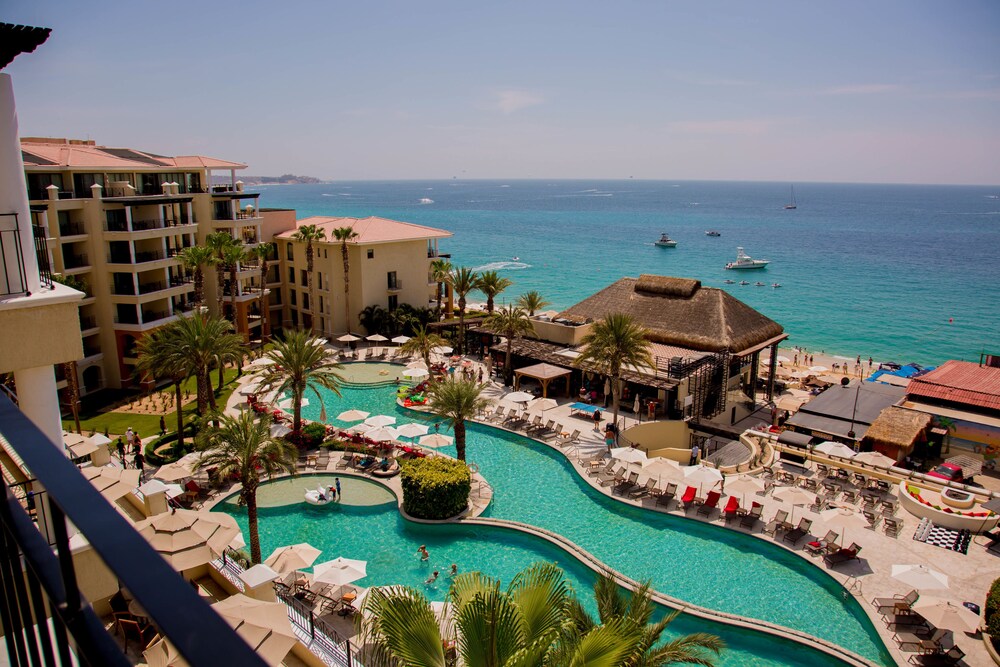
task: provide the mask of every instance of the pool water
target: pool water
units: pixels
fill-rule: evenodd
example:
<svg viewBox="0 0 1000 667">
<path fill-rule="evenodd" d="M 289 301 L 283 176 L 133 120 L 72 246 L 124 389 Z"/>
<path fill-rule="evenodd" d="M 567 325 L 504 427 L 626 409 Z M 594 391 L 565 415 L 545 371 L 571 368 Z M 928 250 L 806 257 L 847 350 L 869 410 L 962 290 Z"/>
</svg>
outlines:
<svg viewBox="0 0 1000 667">
<path fill-rule="evenodd" d="M 339 372 L 346 382 L 360 384 L 371 384 L 389 381 L 401 378 L 401 374 L 405 369 L 404 365 L 381 362 L 354 362 L 341 364 Z"/>
</svg>

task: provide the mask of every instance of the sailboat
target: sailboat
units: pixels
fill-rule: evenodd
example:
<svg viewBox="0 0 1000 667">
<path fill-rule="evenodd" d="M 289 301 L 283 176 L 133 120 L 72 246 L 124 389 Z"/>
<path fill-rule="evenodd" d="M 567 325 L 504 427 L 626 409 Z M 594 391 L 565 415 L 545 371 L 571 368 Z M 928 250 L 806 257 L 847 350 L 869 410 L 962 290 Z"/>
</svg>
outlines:
<svg viewBox="0 0 1000 667">
<path fill-rule="evenodd" d="M 797 206 L 794 193 L 794 186 L 790 186 L 791 188 L 791 195 L 790 202 L 784 206 L 784 210 L 792 210 L 797 209 Z"/>
</svg>

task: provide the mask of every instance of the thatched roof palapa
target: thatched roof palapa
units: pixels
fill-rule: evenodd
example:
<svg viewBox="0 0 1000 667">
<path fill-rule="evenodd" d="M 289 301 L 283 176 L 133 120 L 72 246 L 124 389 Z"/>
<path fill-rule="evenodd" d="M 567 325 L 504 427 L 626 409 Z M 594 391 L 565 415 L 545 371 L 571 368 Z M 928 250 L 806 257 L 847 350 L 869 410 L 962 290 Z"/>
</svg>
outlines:
<svg viewBox="0 0 1000 667">
<path fill-rule="evenodd" d="M 891 406 L 884 409 L 868 429 L 862 440 L 862 448 L 870 448 L 885 454 L 896 459 L 899 450 L 903 450 L 904 454 L 909 454 L 917 443 L 923 440 L 932 422 L 932 417 L 928 414 L 895 406 Z"/>
<path fill-rule="evenodd" d="M 703 287 L 697 280 L 643 274 L 638 278 L 623 278 L 559 314 L 559 318 L 581 323 L 600 319 L 615 312 L 628 314 L 648 330 L 647 338 L 652 342 L 710 352 L 728 351 L 737 355 L 766 343 L 777 342 L 786 337 L 782 326 L 720 289 Z"/>
</svg>

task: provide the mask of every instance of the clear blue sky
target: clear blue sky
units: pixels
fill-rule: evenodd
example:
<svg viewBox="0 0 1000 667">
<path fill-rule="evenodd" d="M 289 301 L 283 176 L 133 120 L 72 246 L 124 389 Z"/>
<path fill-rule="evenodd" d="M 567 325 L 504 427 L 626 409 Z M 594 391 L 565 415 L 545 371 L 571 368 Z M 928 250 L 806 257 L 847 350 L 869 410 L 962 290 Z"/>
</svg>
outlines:
<svg viewBox="0 0 1000 667">
<path fill-rule="evenodd" d="M 33 54 L 22 55 L 6 70 L 14 77 L 22 134 L 79 137 L 171 155 L 197 153 L 249 163 L 251 174 L 301 173 L 329 179 L 508 178 L 620 178 L 1000 184 L 1000 1 L 693 2 L 398 2 L 384 1 L 104 2 L 4 0 L 0 20 L 52 27 L 50 40 Z"/>
</svg>

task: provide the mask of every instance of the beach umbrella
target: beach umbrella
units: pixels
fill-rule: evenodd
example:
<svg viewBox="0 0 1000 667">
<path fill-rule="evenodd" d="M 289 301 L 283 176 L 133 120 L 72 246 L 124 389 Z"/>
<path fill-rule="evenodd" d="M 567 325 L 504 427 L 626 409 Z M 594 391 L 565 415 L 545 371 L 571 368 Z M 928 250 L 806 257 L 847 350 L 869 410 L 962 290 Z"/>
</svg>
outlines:
<svg viewBox="0 0 1000 667">
<path fill-rule="evenodd" d="M 89 440 L 95 445 L 100 446 L 105 446 L 111 443 L 112 441 L 110 438 L 101 433 L 95 433 L 94 435 L 90 436 Z"/>
<path fill-rule="evenodd" d="M 534 399 L 534 395 L 530 393 L 521 391 L 516 391 L 510 393 L 503 397 L 504 398 L 516 403 L 525 403 Z"/>
<path fill-rule="evenodd" d="M 428 426 L 424 424 L 412 423 L 412 422 L 401 425 L 395 429 L 399 436 L 409 438 L 413 438 L 427 434 L 429 430 Z"/>
<path fill-rule="evenodd" d="M 188 467 L 179 465 L 176 462 L 163 465 L 152 475 L 156 479 L 171 482 L 191 477 L 193 473 Z"/>
<path fill-rule="evenodd" d="M 114 502 L 133 491 L 139 483 L 140 471 L 135 469 L 124 469 L 114 466 L 92 466 L 82 468 L 81 472 L 108 501 Z"/>
<path fill-rule="evenodd" d="M 431 352 L 437 354 L 441 355 L 445 355 L 450 354 L 453 350 L 453 348 L 449 346 L 439 346 L 432 348 Z"/>
<path fill-rule="evenodd" d="M 893 564 L 891 570 L 891 577 L 913 588 L 922 589 L 948 589 L 948 576 L 921 564 Z"/>
<path fill-rule="evenodd" d="M 406 366 L 407 369 L 420 369 L 427 370 L 427 365 L 424 361 L 420 360 L 414 360 L 416 361 L 409 362 Z"/>
<path fill-rule="evenodd" d="M 789 486 L 780 488 L 772 492 L 772 497 L 787 503 L 792 506 L 792 511 L 790 521 L 794 521 L 794 508 L 797 506 L 803 506 L 812 504 L 815 501 L 816 495 L 797 486 Z"/>
<path fill-rule="evenodd" d="M 814 374 L 808 371 L 795 371 L 790 374 L 792 378 L 800 379 L 804 379 L 812 376 Z"/>
<path fill-rule="evenodd" d="M 380 334 L 377 333 L 366 337 L 366 340 L 374 342 L 383 342 L 388 340 L 388 338 Z"/>
<path fill-rule="evenodd" d="M 404 344 L 410 340 L 410 337 L 404 335 L 400 335 L 393 338 L 391 340 L 392 343 L 400 344 L 400 345 Z"/>
<path fill-rule="evenodd" d="M 242 386 L 239 391 L 241 395 L 245 396 L 258 393 L 261 387 L 261 383 L 257 381 L 251 381 Z"/>
<path fill-rule="evenodd" d="M 340 413 L 337 417 L 337 420 L 344 421 L 357 421 L 366 419 L 371 413 L 354 409 Z"/>
<path fill-rule="evenodd" d="M 897 461 L 876 451 L 870 451 L 868 452 L 862 452 L 854 455 L 853 462 L 882 467 L 890 467 L 896 465 Z"/>
<path fill-rule="evenodd" d="M 617 448 L 611 448 L 610 453 L 611 457 L 615 459 L 630 463 L 640 463 L 647 460 L 648 458 L 647 454 L 642 450 L 630 447 L 621 447 Z"/>
<path fill-rule="evenodd" d="M 809 370 L 815 373 L 822 373 L 829 372 L 830 368 L 820 365 L 810 366 Z"/>
<path fill-rule="evenodd" d="M 651 477 L 654 475 L 658 478 L 658 484 L 664 478 L 675 480 L 679 480 L 682 476 L 679 464 L 675 461 L 661 457 L 652 457 L 640 462 L 643 473 Z"/>
<path fill-rule="evenodd" d="M 282 400 L 278 403 L 278 407 L 284 409 L 294 409 L 293 401 L 292 397 L 287 399 Z M 309 404 L 309 398 L 302 398 L 301 400 L 300 407 L 307 407 Z"/>
<path fill-rule="evenodd" d="M 448 436 L 435 433 L 421 437 L 417 442 L 422 446 L 432 448 L 445 447 L 451 445 L 455 441 L 453 437 Z"/>
<path fill-rule="evenodd" d="M 717 469 L 702 465 L 682 467 L 685 482 L 692 484 L 697 484 L 700 492 L 702 485 L 707 484 L 715 485 L 724 479 L 723 474 Z"/>
<path fill-rule="evenodd" d="M 138 491 L 145 496 L 151 495 L 159 492 L 163 492 L 167 498 L 172 499 L 184 494 L 185 490 L 178 484 L 174 483 L 167 484 L 158 479 L 151 479 L 150 481 L 138 487 Z"/>
<path fill-rule="evenodd" d="M 324 347 L 327 343 L 326 339 L 319 337 L 309 338 L 308 343 L 316 347 Z"/>
<path fill-rule="evenodd" d="M 308 543 L 300 543 L 292 545 L 284 546 L 275 549 L 263 563 L 280 573 L 286 573 L 312 566 L 322 552 Z"/>
<path fill-rule="evenodd" d="M 388 415 L 377 415 L 366 418 L 364 422 L 366 425 L 377 427 L 388 426 L 396 423 L 396 418 Z"/>
<path fill-rule="evenodd" d="M 377 442 L 383 442 L 395 440 L 399 437 L 399 435 L 395 428 L 387 427 L 377 427 L 364 433 L 366 437 Z"/>
<path fill-rule="evenodd" d="M 540 398 L 531 402 L 528 407 L 528 411 L 539 412 L 546 411 L 558 407 L 558 402 L 551 398 Z"/>
<path fill-rule="evenodd" d="M 328 583 L 336 586 L 348 584 L 366 577 L 366 561 L 338 557 L 338 558 L 315 565 L 313 570 L 314 576 L 314 582 Z"/>
<path fill-rule="evenodd" d="M 280 438 L 292 433 L 292 429 L 284 424 L 273 424 L 270 428 L 270 434 L 272 438 Z"/>
<path fill-rule="evenodd" d="M 741 474 L 736 476 L 726 478 L 725 487 L 728 493 L 743 493 L 743 503 L 746 503 L 745 495 L 748 493 L 757 493 L 765 489 L 765 485 L 764 481 L 756 477 L 745 474 Z"/>
<path fill-rule="evenodd" d="M 178 459 L 174 464 L 178 466 L 181 466 L 188 470 L 193 474 L 195 472 L 197 465 L 200 461 L 203 455 L 203 452 L 191 452 Z"/>
<path fill-rule="evenodd" d="M 861 514 L 851 507 L 835 507 L 822 511 L 818 515 L 821 520 L 833 528 L 837 529 L 841 536 L 841 543 L 845 546 L 849 544 L 846 537 L 848 529 L 858 529 L 867 527 L 869 524 L 867 519 Z"/>
<path fill-rule="evenodd" d="M 814 451 L 830 456 L 834 456 L 844 458 L 852 458 L 856 455 L 853 449 L 841 443 L 831 441 L 827 441 L 821 443 L 814 448 Z"/>
<path fill-rule="evenodd" d="M 424 377 L 429 375 L 429 371 L 423 368 L 414 368 L 410 369 L 408 368 L 402 372 L 403 377 L 415 378 Z"/>
<path fill-rule="evenodd" d="M 201 512 L 181 509 L 159 514 L 135 524 L 135 528 L 176 570 L 181 571 L 206 564 L 219 557 L 240 531 L 235 519 L 228 514 L 212 512 Z"/>
<path fill-rule="evenodd" d="M 921 596 L 916 602 L 911 605 L 911 609 L 917 612 L 929 623 L 936 628 L 955 630 L 972 633 L 978 629 L 981 621 L 980 616 L 964 606 L 945 599 L 931 596 Z"/>
<path fill-rule="evenodd" d="M 345 430 L 349 432 L 360 433 L 362 434 L 372 430 L 378 428 L 365 423 L 361 423 L 352 426 Z"/>
<path fill-rule="evenodd" d="M 268 357 L 262 357 L 250 362 L 249 366 L 257 368 L 272 365 L 276 363 L 274 360 Z"/>
</svg>

